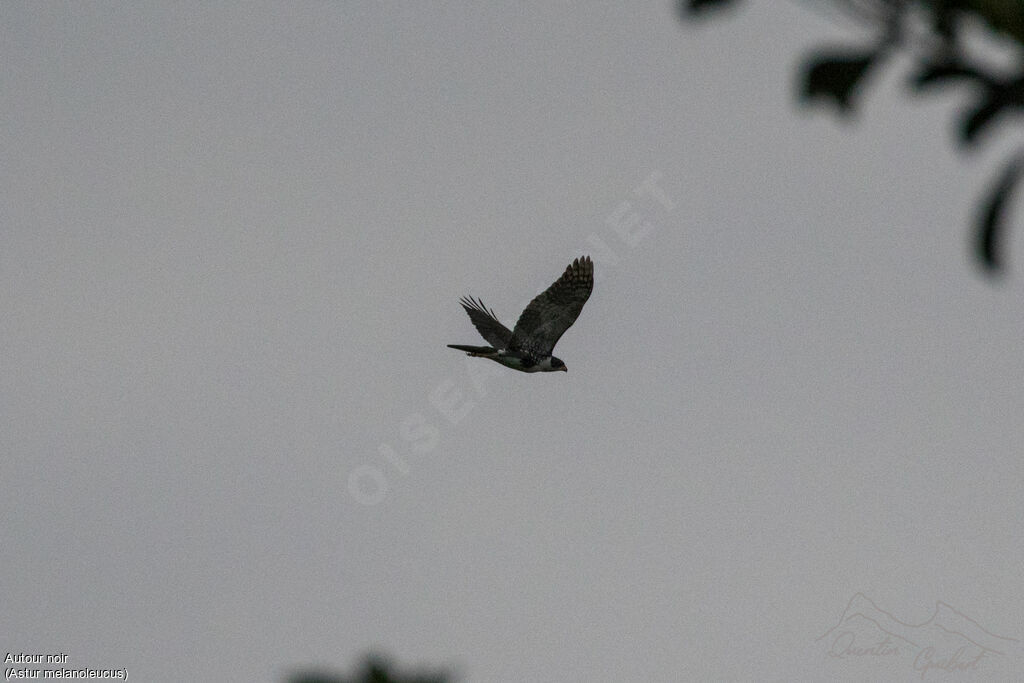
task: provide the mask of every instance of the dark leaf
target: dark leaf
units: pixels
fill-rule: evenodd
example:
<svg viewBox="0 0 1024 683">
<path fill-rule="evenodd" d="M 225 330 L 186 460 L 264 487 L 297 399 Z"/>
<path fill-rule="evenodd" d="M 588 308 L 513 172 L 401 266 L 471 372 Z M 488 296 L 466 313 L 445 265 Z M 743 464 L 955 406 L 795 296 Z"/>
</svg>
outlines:
<svg viewBox="0 0 1024 683">
<path fill-rule="evenodd" d="M 959 80 L 976 80 L 986 85 L 991 81 L 986 76 L 967 66 L 948 61 L 946 62 L 926 64 L 910 79 L 911 86 L 917 90 L 922 90 L 931 86 L 940 85 Z"/>
<path fill-rule="evenodd" d="M 965 145 L 970 145 L 976 143 L 980 133 L 991 124 L 1009 103 L 1003 98 L 994 93 L 990 92 L 981 100 L 980 104 L 966 114 L 961 121 L 959 131 L 960 142 Z"/>
<path fill-rule="evenodd" d="M 680 0 L 679 5 L 680 14 L 685 17 L 693 16 L 701 14 L 707 10 L 712 9 L 724 8 L 728 6 L 736 4 L 736 0 Z"/>
<path fill-rule="evenodd" d="M 982 204 L 982 212 L 977 224 L 976 243 L 976 253 L 984 269 L 992 275 L 1002 269 L 1002 240 L 1006 219 L 1005 213 L 1012 191 L 1017 183 L 1024 166 L 1024 157 L 1017 157 L 1008 163 L 998 181 Z"/>
<path fill-rule="evenodd" d="M 818 55 L 810 60 L 803 79 L 801 99 L 807 102 L 821 99 L 835 104 L 841 113 L 849 113 L 853 107 L 853 100 L 858 86 L 879 55 L 879 50 L 875 49 L 868 52 Z"/>
<path fill-rule="evenodd" d="M 1019 76 L 1013 80 L 1003 81 L 991 81 L 976 107 L 968 112 L 961 121 L 960 134 L 960 139 L 963 144 L 975 143 L 980 133 L 990 125 L 996 118 L 1007 110 L 1020 109 L 1024 108 L 1024 76 Z"/>
</svg>

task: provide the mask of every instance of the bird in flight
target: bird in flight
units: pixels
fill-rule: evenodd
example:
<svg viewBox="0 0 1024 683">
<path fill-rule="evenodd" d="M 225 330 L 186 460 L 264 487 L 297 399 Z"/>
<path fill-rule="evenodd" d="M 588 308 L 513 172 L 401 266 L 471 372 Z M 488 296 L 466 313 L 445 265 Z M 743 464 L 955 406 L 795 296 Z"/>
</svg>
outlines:
<svg viewBox="0 0 1024 683">
<path fill-rule="evenodd" d="M 493 311 L 486 308 L 481 300 L 463 296 L 460 302 L 478 331 L 491 346 L 448 345 L 448 347 L 464 351 L 470 356 L 488 358 L 510 368 L 524 372 L 568 371 L 564 362 L 552 355 L 553 348 L 564 333 L 576 320 L 593 289 L 593 263 L 588 255 L 574 260 L 556 282 L 530 302 L 511 331 L 499 321 Z"/>
</svg>

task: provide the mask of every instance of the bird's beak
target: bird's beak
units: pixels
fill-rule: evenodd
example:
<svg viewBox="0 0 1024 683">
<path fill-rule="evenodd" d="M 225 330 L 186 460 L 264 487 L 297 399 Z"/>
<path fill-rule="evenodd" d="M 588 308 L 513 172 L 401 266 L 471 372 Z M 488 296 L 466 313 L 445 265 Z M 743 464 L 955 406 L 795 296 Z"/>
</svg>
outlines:
<svg viewBox="0 0 1024 683">
<path fill-rule="evenodd" d="M 567 367 L 563 366 L 560 371 L 567 372 Z"/>
</svg>

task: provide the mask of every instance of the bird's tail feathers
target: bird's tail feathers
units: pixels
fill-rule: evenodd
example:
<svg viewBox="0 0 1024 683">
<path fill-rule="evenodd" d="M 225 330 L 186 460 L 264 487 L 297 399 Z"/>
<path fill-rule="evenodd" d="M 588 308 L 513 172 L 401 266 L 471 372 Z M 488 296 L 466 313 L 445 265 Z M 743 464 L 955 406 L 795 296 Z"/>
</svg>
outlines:
<svg viewBox="0 0 1024 683">
<path fill-rule="evenodd" d="M 487 355 L 492 354 L 496 351 L 493 347 L 487 346 L 449 345 L 446 345 L 450 348 L 466 352 L 471 355 Z"/>
</svg>

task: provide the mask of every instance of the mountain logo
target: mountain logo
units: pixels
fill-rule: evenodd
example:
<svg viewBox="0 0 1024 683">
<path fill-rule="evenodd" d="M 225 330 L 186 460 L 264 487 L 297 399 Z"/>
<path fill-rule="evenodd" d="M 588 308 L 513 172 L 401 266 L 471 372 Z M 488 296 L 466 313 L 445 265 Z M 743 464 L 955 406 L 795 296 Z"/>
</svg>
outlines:
<svg viewBox="0 0 1024 683">
<path fill-rule="evenodd" d="M 868 597 L 858 592 L 849 601 L 837 623 L 814 641 L 823 644 L 827 658 L 837 660 L 879 658 L 907 662 L 923 677 L 930 671 L 953 673 L 974 671 L 996 661 L 1019 657 L 1020 640 L 998 635 L 984 628 L 975 620 L 944 602 L 937 601 L 932 615 L 925 621 L 917 624 L 903 621 L 879 607 Z"/>
</svg>

